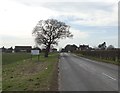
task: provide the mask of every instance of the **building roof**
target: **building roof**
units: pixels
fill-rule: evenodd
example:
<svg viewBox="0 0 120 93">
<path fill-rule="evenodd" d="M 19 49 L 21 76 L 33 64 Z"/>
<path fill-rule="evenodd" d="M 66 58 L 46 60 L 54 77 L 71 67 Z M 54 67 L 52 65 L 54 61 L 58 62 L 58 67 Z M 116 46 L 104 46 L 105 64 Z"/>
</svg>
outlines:
<svg viewBox="0 0 120 93">
<path fill-rule="evenodd" d="M 24 47 L 24 49 L 28 48 L 32 48 L 32 46 L 15 46 L 15 50 L 17 48 L 23 49 Z"/>
</svg>

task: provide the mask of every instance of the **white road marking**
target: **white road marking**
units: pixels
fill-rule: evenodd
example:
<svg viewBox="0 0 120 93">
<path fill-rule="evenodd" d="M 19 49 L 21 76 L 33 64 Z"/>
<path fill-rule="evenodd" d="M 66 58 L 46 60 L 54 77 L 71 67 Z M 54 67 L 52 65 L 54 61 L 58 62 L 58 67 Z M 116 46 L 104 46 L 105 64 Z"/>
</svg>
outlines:
<svg viewBox="0 0 120 93">
<path fill-rule="evenodd" d="M 104 75 L 108 77 L 113 80 L 117 80 L 116 79 L 104 73 L 101 73 Z"/>
</svg>

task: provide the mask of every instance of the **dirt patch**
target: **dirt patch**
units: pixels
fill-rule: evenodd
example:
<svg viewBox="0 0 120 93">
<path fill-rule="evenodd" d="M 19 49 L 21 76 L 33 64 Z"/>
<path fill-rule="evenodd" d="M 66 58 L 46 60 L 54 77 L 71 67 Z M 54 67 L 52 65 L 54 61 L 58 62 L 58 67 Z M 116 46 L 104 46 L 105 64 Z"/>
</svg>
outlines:
<svg viewBox="0 0 120 93">
<path fill-rule="evenodd" d="M 37 62 L 35 63 L 34 63 L 24 69 L 23 72 L 25 74 L 35 74 L 42 71 L 43 70 L 44 70 L 47 66 L 46 62 L 40 62 L 42 63 Z"/>
<path fill-rule="evenodd" d="M 48 64 L 45 62 L 33 62 L 29 60 L 27 61 L 25 62 L 27 63 L 20 65 L 18 65 L 18 68 L 20 69 L 16 69 L 16 70 L 18 74 L 19 75 L 19 74 L 28 75 L 33 75 L 38 73 L 44 70 L 46 69 L 44 68 L 46 68 Z M 18 72 L 19 72 L 20 73 L 18 73 Z"/>
</svg>

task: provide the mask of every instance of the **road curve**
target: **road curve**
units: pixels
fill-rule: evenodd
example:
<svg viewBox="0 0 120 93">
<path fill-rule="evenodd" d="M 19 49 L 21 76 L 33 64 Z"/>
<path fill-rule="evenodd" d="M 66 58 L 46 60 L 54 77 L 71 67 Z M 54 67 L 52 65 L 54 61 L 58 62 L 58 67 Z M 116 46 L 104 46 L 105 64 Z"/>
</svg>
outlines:
<svg viewBox="0 0 120 93">
<path fill-rule="evenodd" d="M 59 91 L 118 91 L 118 66 L 101 62 L 92 61 L 92 60 L 81 57 L 79 57 L 73 54 L 67 53 L 62 53 L 60 54 L 59 71 Z"/>
</svg>

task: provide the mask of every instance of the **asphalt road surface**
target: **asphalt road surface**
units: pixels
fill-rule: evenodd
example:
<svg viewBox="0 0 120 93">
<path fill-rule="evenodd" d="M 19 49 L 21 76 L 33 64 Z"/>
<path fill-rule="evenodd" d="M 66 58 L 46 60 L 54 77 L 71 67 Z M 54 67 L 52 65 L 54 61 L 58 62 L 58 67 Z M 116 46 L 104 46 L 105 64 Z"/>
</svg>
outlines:
<svg viewBox="0 0 120 93">
<path fill-rule="evenodd" d="M 92 61 L 92 60 L 81 57 L 79 57 L 73 54 L 67 53 L 61 53 L 60 56 L 61 54 L 59 65 L 59 90 L 62 91 L 118 91 L 118 66 L 101 62 Z"/>
</svg>

